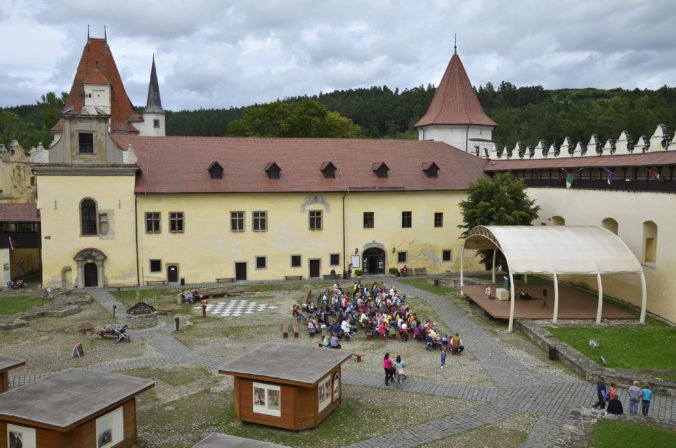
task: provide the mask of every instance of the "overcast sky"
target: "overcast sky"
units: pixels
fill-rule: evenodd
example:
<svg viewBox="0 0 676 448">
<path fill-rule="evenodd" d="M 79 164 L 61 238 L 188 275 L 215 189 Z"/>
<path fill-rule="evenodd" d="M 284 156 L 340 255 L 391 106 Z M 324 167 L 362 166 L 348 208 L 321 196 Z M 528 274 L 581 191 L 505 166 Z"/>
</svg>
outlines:
<svg viewBox="0 0 676 448">
<path fill-rule="evenodd" d="M 145 105 L 151 61 L 154 52 L 164 109 L 225 108 L 272 101 L 285 97 L 376 85 L 404 89 L 430 83 L 437 85 L 453 52 L 453 34 L 457 33 L 458 52 L 474 86 L 506 80 L 518 85 L 541 85 L 548 89 L 567 87 L 628 88 L 653 88 L 676 85 L 676 0 L 371 0 L 112 0 L 0 0 L 0 106 L 34 103 L 42 93 L 69 91 L 90 25 L 92 37 L 102 37 L 106 25 L 108 40 L 129 96 L 135 105 Z"/>
</svg>

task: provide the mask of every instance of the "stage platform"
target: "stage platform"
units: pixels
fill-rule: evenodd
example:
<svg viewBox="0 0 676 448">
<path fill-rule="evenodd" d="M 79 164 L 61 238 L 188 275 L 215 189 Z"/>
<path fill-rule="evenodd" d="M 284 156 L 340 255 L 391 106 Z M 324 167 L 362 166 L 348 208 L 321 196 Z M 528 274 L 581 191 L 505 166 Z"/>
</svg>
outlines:
<svg viewBox="0 0 676 448">
<path fill-rule="evenodd" d="M 520 285 L 516 287 L 522 289 L 535 299 L 526 300 L 517 298 L 519 293 L 515 292 L 516 297 L 514 319 L 552 319 L 553 315 L 554 291 L 553 285 Z M 598 301 L 596 296 L 565 285 L 559 285 L 559 298 L 558 319 L 596 319 Z M 506 300 L 488 299 L 485 293 L 486 284 L 481 285 L 467 285 L 461 288 L 465 296 L 484 310 L 487 314 L 496 319 L 509 319 L 510 301 Z M 602 317 L 606 319 L 638 319 L 638 317 L 613 305 L 607 301 L 603 302 Z M 502 288 L 502 283 L 498 284 L 490 284 L 492 295 L 495 296 L 496 288 Z M 543 300 L 543 289 L 547 289 L 546 300 Z"/>
</svg>

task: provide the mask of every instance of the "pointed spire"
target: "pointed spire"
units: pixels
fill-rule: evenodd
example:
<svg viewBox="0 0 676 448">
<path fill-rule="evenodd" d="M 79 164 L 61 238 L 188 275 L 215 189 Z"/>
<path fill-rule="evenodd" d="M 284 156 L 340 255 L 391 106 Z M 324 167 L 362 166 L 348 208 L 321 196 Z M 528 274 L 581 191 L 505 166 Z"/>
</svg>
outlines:
<svg viewBox="0 0 676 448">
<path fill-rule="evenodd" d="M 87 41 L 91 40 L 90 39 L 90 26 L 88 23 L 87 28 Z"/>
<path fill-rule="evenodd" d="M 457 34 L 454 33 L 454 55 L 457 55 Z"/>
<path fill-rule="evenodd" d="M 415 124 L 415 128 L 430 125 L 473 125 L 496 126 L 495 122 L 487 116 L 482 107 L 460 59 L 456 52 L 452 57 L 425 115 Z"/>
<path fill-rule="evenodd" d="M 153 53 L 150 79 L 148 89 L 148 93 L 147 102 L 145 110 L 145 113 L 165 113 L 162 107 L 160 93 L 158 80 L 157 78 L 155 62 Z"/>
</svg>

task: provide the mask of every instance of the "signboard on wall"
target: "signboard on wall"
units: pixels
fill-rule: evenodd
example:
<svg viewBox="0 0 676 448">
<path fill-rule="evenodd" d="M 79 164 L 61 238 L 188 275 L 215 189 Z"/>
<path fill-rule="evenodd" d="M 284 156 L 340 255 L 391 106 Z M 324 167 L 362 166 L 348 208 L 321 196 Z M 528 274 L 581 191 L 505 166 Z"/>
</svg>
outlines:
<svg viewBox="0 0 676 448">
<path fill-rule="evenodd" d="M 351 261 L 352 269 L 361 269 L 360 256 L 358 255 L 352 255 L 351 257 Z"/>
</svg>

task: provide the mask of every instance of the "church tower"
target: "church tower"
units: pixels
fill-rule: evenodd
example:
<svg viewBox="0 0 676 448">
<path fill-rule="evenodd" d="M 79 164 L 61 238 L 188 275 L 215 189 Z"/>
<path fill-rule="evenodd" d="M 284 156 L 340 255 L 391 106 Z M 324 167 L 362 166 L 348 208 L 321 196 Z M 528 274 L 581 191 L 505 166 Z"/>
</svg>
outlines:
<svg viewBox="0 0 676 448">
<path fill-rule="evenodd" d="M 495 146 L 492 140 L 492 130 L 496 127 L 496 123 L 485 113 L 479 101 L 457 52 L 457 46 L 426 113 L 415 125 L 419 133 L 419 140 L 432 140 L 441 141 L 462 150 L 469 152 L 478 156 L 488 158 L 495 153 Z"/>
<path fill-rule="evenodd" d="M 155 60 L 153 55 L 146 107 L 143 114 L 143 122 L 136 124 L 141 136 L 165 136 L 166 132 L 165 121 L 165 112 L 162 106 L 158 80 L 156 72 Z"/>
</svg>

